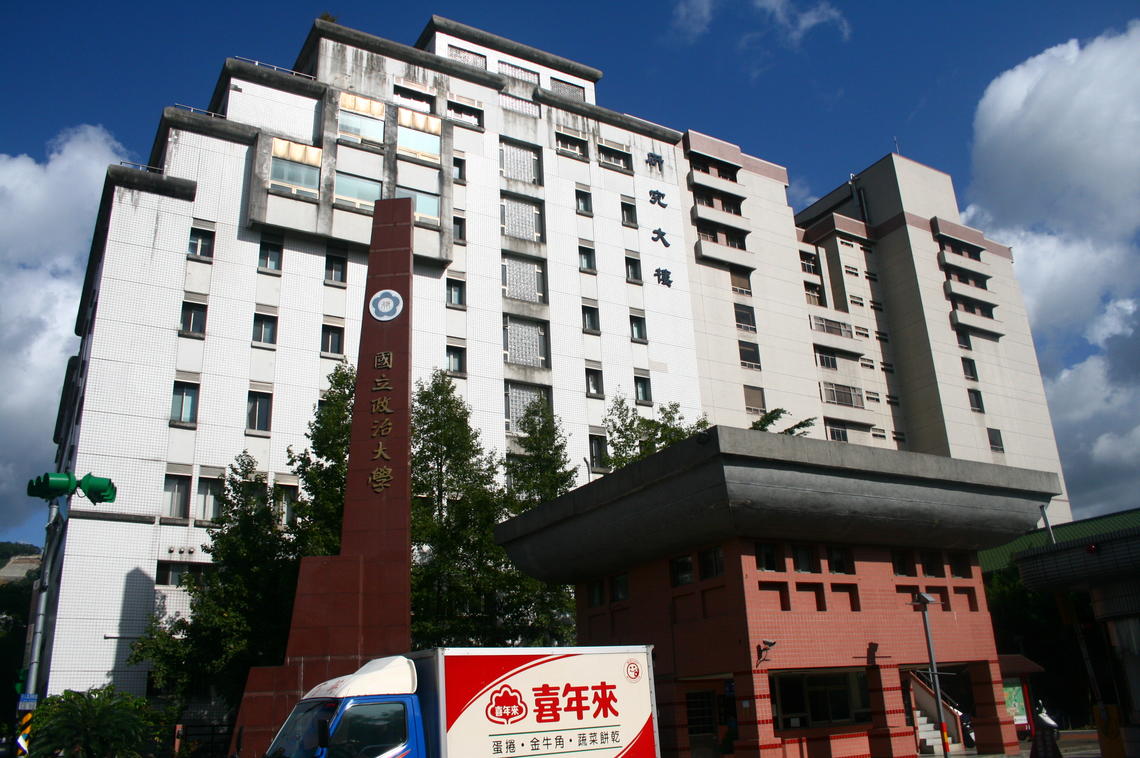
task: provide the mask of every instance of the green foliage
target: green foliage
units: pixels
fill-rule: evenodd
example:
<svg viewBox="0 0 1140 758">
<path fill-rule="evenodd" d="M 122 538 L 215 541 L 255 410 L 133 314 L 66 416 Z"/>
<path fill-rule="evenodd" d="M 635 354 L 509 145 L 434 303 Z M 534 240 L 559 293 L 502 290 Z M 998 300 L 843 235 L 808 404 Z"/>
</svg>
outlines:
<svg viewBox="0 0 1140 758">
<path fill-rule="evenodd" d="M 30 745 L 30 758 L 52 758 L 57 755 L 66 758 L 131 758 L 156 752 L 161 726 L 161 717 L 148 706 L 147 699 L 116 691 L 112 685 L 80 692 L 70 690 L 45 699 L 34 713 Z"/>
<path fill-rule="evenodd" d="M 35 555 L 39 555 L 41 551 L 40 547 L 31 544 L 19 542 L 0 541 L 0 566 L 4 565 L 8 559 L 14 556 Z"/>
<path fill-rule="evenodd" d="M 605 424 L 607 435 L 608 463 L 613 470 L 617 470 L 708 428 L 708 419 L 703 416 L 690 424 L 685 421 L 678 402 L 658 405 L 656 417 L 644 418 L 624 396 L 619 394 L 612 402 L 606 412 Z"/>
<path fill-rule="evenodd" d="M 0 584 L 0 708 L 2 713 L 14 713 L 17 701 L 16 683 L 23 666 L 29 616 L 37 571 L 19 580 Z M 7 730 L 0 727 L 0 735 L 6 734 Z"/>
<path fill-rule="evenodd" d="M 329 376 L 329 387 L 309 424 L 306 436 L 310 444 L 298 454 L 288 449 L 288 463 L 302 484 L 302 495 L 295 507 L 297 521 L 295 528 L 298 544 L 297 549 L 301 555 L 335 555 L 339 553 L 346 477 L 356 376 L 354 367 L 340 363 Z"/>
<path fill-rule="evenodd" d="M 766 412 L 749 426 L 753 430 L 769 432 L 773 431 L 772 426 L 790 412 L 785 409 L 779 407 Z M 778 432 L 780 434 L 792 436 L 807 436 L 808 432 L 815 424 L 815 417 L 809 417 L 793 424 Z"/>
<path fill-rule="evenodd" d="M 547 402 L 535 401 L 525 411 L 519 422 L 519 446 L 523 454 L 508 456 L 504 462 L 512 512 L 516 514 L 542 503 L 556 498 L 573 488 L 577 468 L 571 467 L 566 448 L 566 439 Z"/>
<path fill-rule="evenodd" d="M 254 458 L 244 451 L 229 468 L 216 526 L 210 530 L 211 542 L 202 548 L 214 558 L 210 571 L 184 577 L 183 584 L 190 596 L 190 617 L 155 618 L 132 648 L 130 663 L 150 662 L 156 686 L 168 690 L 181 702 L 192 696 L 218 695 L 231 706 L 238 704 L 249 666 L 281 664 L 285 652 L 300 556 L 292 532 L 281 528 L 272 493 Z"/>
</svg>

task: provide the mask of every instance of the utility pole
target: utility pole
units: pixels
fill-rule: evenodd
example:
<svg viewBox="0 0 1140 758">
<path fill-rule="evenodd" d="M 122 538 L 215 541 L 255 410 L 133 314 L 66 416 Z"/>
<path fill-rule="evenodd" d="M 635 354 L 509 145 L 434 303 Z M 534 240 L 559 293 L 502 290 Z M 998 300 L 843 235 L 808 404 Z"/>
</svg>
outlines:
<svg viewBox="0 0 1140 758">
<path fill-rule="evenodd" d="M 937 602 L 935 597 L 927 593 L 917 593 L 913 605 L 920 607 L 922 615 L 929 660 L 929 670 L 935 694 L 939 730 L 944 758 L 948 758 L 950 753 L 948 734 L 945 721 L 940 683 L 931 631 L 929 623 L 928 609 L 931 604 Z"/>
</svg>

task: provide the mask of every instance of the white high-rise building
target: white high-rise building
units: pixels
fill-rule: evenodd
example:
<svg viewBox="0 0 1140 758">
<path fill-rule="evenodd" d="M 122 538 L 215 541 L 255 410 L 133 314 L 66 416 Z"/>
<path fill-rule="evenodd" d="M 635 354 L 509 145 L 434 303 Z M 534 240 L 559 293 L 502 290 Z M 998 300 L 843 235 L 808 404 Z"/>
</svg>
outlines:
<svg viewBox="0 0 1140 758">
<path fill-rule="evenodd" d="M 56 431 L 59 469 L 108 475 L 119 485 L 115 504 L 72 501 L 47 636 L 43 692 L 82 689 L 107 682 L 141 693 L 147 675 L 124 660 L 160 601 L 169 613 L 187 609 L 178 578 L 209 558 L 201 553 L 224 468 L 247 449 L 275 483 L 296 492 L 285 451 L 303 446 L 305 428 L 333 366 L 356 355 L 373 200 L 409 196 L 415 201 L 414 376 L 442 367 L 454 375 L 487 447 L 508 451 L 520 412 L 534 398 L 547 397 L 569 438 L 572 457 L 601 472 L 606 405 L 620 392 L 645 413 L 675 400 L 688 418 L 746 428 L 766 409 L 785 408 L 791 421 L 815 416 L 813 437 L 1061 472 L 1026 315 L 1007 248 L 962 225 L 949 175 L 890 154 L 796 216 L 787 202 L 787 171 L 712 136 L 670 129 L 595 104 L 596 69 L 435 16 L 412 47 L 318 20 L 291 70 L 229 58 L 207 108 L 165 110 L 148 166 L 109 168 L 76 326 L 82 348 L 69 365 Z M 1068 500 L 1055 499 L 1051 519 L 1069 520 Z"/>
</svg>

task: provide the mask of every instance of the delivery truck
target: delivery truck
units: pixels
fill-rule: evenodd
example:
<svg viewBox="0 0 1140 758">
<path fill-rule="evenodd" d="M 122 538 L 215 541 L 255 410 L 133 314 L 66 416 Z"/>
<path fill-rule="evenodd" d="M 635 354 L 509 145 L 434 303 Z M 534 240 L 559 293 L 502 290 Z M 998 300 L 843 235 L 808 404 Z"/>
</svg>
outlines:
<svg viewBox="0 0 1140 758">
<path fill-rule="evenodd" d="M 660 758 L 650 646 L 622 647 L 526 648 L 441 648 L 371 660 L 354 673 L 326 681 L 310 690 L 294 709 L 269 747 L 268 758 L 502 758 L 508 756 L 588 756 L 592 758 Z"/>
</svg>

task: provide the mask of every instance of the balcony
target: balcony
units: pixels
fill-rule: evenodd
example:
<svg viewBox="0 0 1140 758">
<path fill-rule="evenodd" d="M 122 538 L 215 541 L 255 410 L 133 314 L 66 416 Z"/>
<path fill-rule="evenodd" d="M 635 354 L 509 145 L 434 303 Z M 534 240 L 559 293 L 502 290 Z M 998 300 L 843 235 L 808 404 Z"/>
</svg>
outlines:
<svg viewBox="0 0 1140 758">
<path fill-rule="evenodd" d="M 954 328 L 964 328 L 993 335 L 1000 337 L 1005 335 L 1004 325 L 1001 321 L 959 310 L 955 310 L 950 312 L 950 321 Z"/>
<path fill-rule="evenodd" d="M 994 271 L 992 266 L 984 261 L 987 254 L 983 253 L 983 261 L 975 260 L 964 255 L 959 255 L 943 250 L 938 252 L 938 261 L 941 266 L 952 266 L 960 268 L 989 277 L 994 276 Z"/>
<path fill-rule="evenodd" d="M 711 260 L 755 270 L 756 260 L 754 254 L 745 249 L 739 249 L 702 239 L 698 239 L 695 246 L 696 256 L 698 260 L 704 259 Z"/>
<path fill-rule="evenodd" d="M 944 281 L 944 292 L 949 296 L 955 296 L 988 304 L 995 307 L 1000 304 L 1000 300 L 996 293 L 991 290 L 983 289 L 951 279 Z"/>
<path fill-rule="evenodd" d="M 714 207 L 698 204 L 694 204 L 691 214 L 693 221 L 703 220 L 747 232 L 753 231 L 748 218 L 739 215 L 732 214 Z"/>
<path fill-rule="evenodd" d="M 720 178 L 719 176 L 694 170 L 690 170 L 688 174 L 688 179 L 690 187 L 701 186 L 706 187 L 729 194 L 739 196 L 743 194 L 743 185 L 735 182 Z"/>
</svg>

